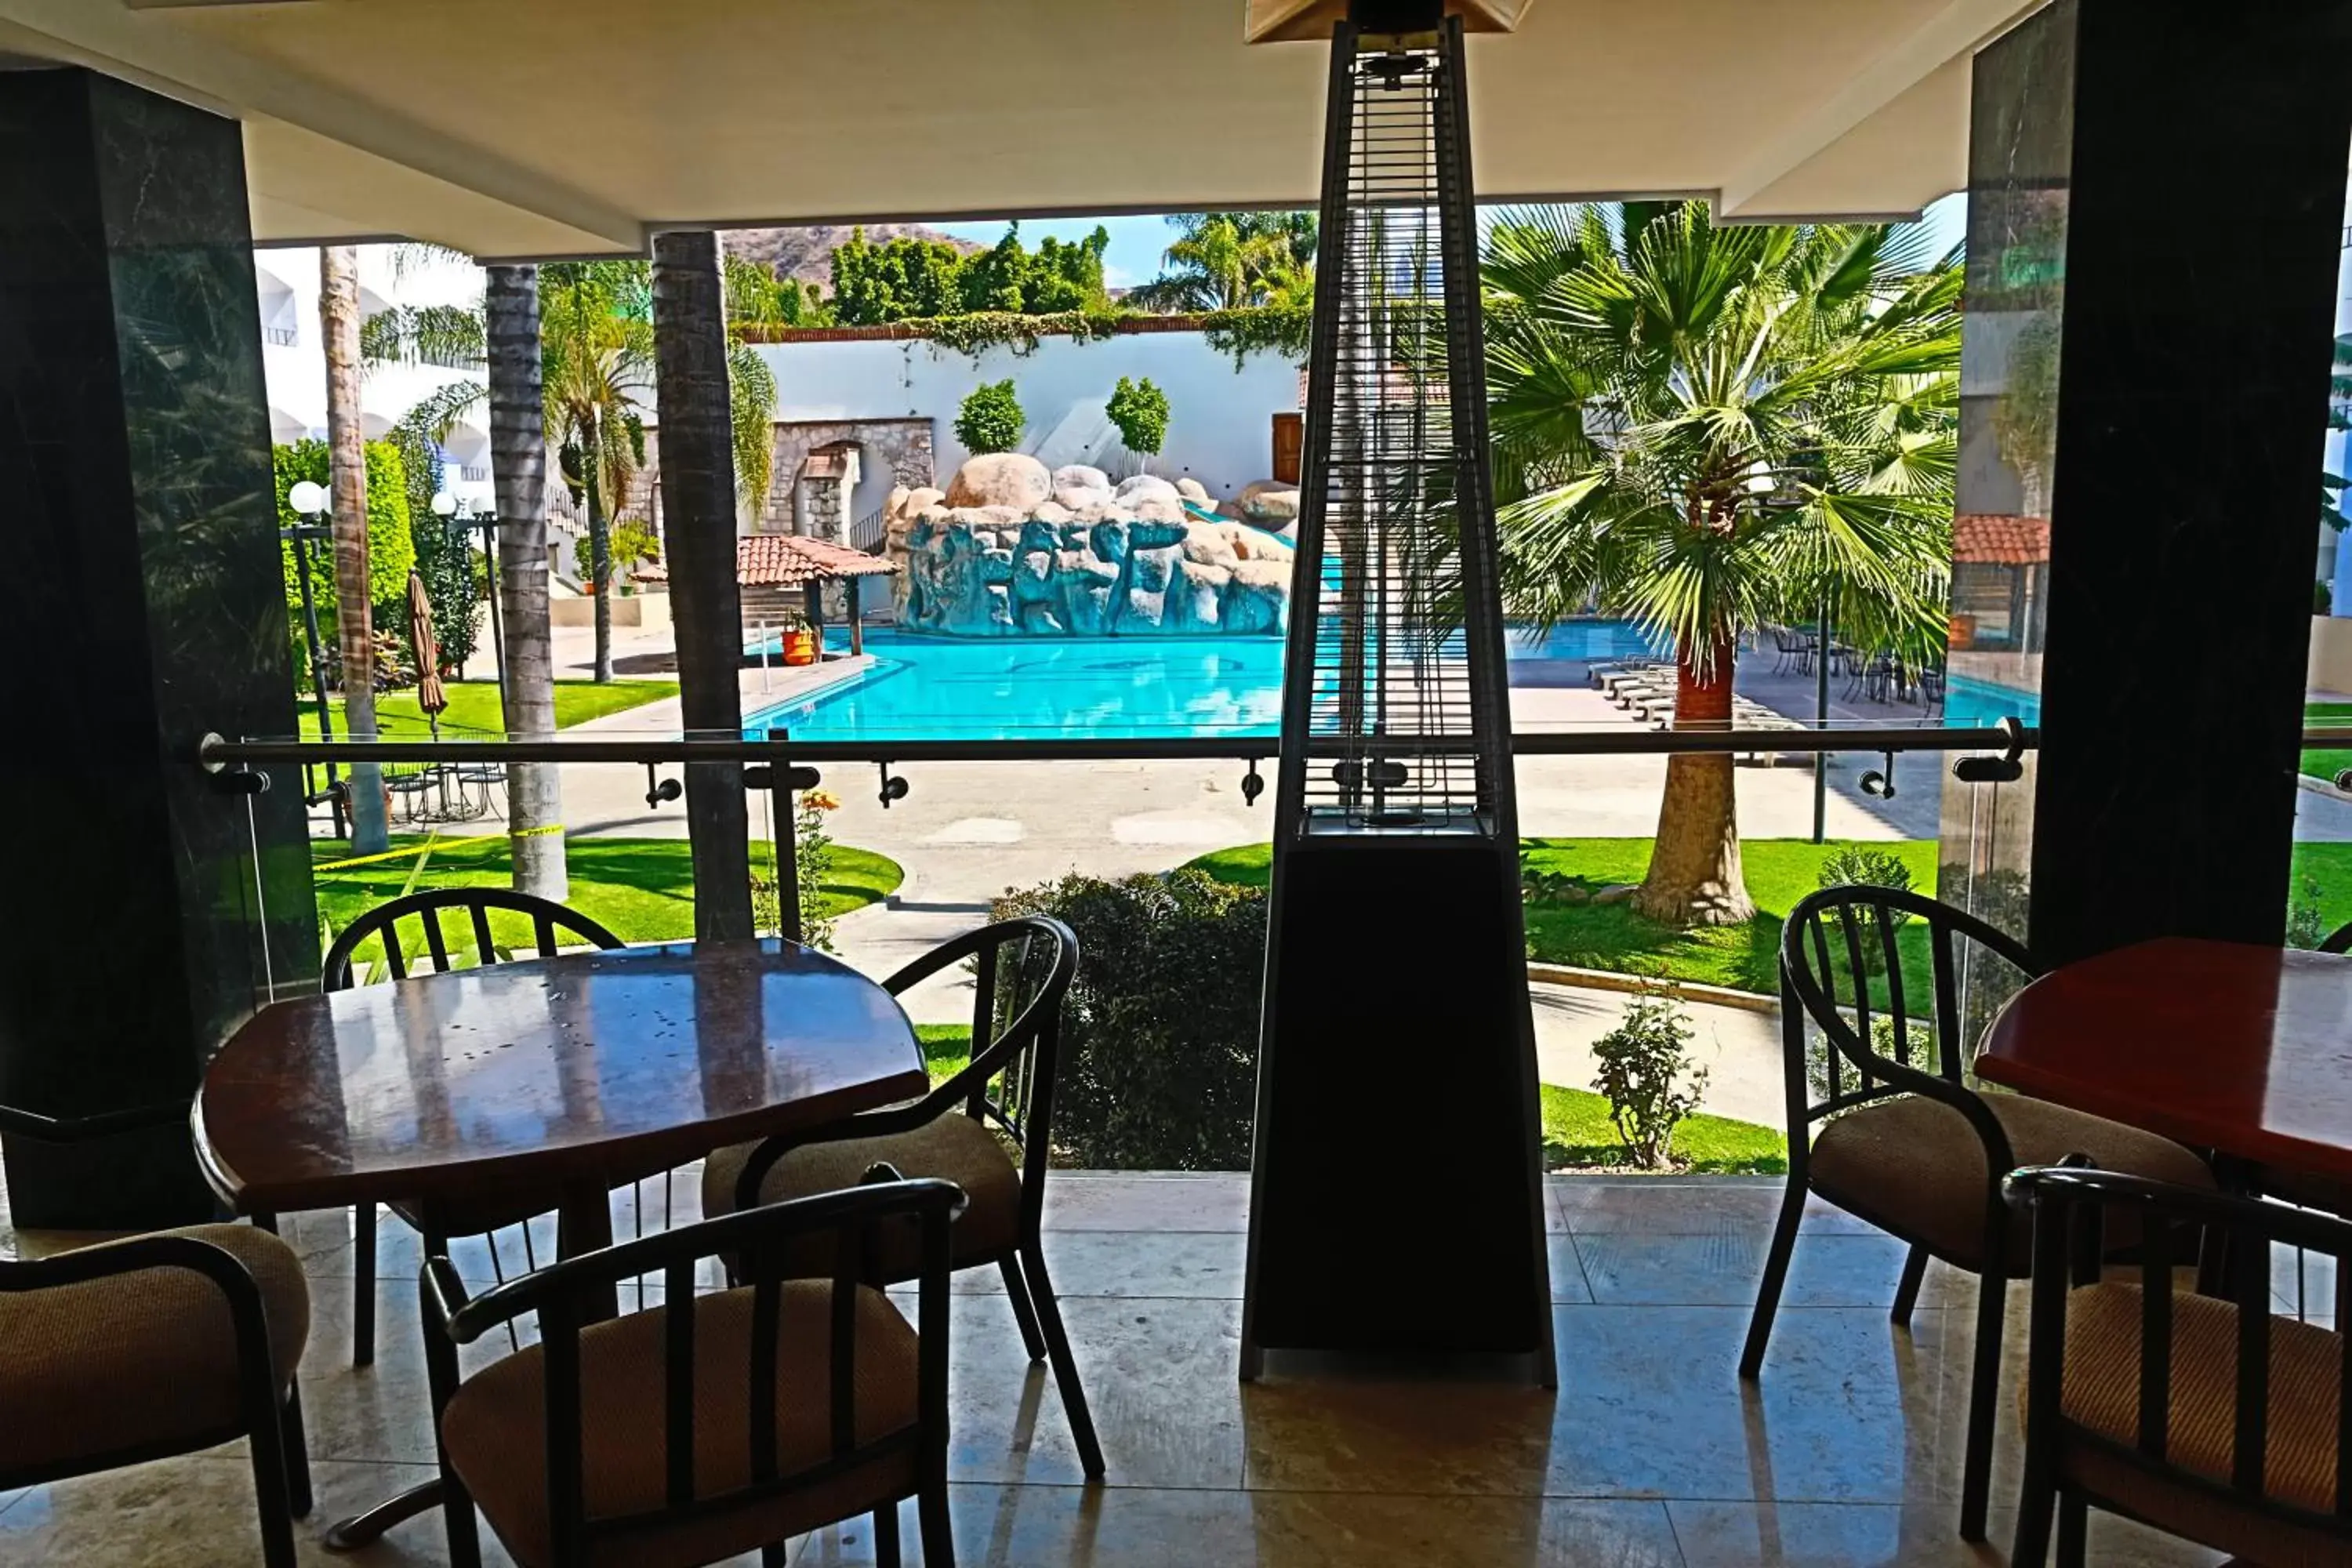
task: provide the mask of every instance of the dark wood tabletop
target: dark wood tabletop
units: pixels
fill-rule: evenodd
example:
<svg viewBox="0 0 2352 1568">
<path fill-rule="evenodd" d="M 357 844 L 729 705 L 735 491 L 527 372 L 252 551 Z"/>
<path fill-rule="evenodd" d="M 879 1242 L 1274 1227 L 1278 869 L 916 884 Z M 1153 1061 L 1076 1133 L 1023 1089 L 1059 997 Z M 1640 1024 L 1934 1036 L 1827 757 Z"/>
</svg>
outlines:
<svg viewBox="0 0 2352 1568">
<path fill-rule="evenodd" d="M 715 1147 L 806 1127 L 920 1094 L 928 1083 L 910 1023 L 887 992 L 833 958 L 795 945 L 767 942 L 631 948 L 461 970 L 271 1004 L 237 1030 L 210 1064 L 193 1115 L 198 1156 L 215 1189 L 239 1210 L 276 1212 L 403 1199 L 425 1202 L 499 1182 L 601 1191 L 697 1159 Z"/>
<path fill-rule="evenodd" d="M 2309 1173 L 2352 1178 L 2352 957 L 2182 938 L 2131 945 L 2062 968 L 2029 984 L 2006 1004 L 1987 1032 L 1975 1070 L 1989 1081 L 2225 1153 Z"/>
</svg>

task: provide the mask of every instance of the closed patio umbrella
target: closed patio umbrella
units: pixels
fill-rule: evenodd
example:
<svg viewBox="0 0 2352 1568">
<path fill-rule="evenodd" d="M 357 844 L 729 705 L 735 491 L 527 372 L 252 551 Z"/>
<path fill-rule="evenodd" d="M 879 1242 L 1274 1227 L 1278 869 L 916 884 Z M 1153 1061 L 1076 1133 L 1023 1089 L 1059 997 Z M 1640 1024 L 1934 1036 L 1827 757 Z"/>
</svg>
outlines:
<svg viewBox="0 0 2352 1568">
<path fill-rule="evenodd" d="M 420 708 L 427 715 L 433 736 L 438 739 L 437 715 L 448 706 L 447 695 L 438 672 L 439 652 L 433 630 L 431 604 L 421 575 L 413 570 L 408 580 L 408 633 L 418 677 L 417 697 Z"/>
</svg>

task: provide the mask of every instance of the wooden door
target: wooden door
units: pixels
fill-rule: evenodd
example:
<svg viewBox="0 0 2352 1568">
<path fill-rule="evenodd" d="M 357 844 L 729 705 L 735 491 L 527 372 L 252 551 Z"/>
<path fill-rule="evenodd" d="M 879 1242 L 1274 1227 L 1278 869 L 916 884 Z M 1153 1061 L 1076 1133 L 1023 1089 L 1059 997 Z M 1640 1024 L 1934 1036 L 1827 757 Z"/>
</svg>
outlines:
<svg viewBox="0 0 2352 1568">
<path fill-rule="evenodd" d="M 1272 477 L 1280 481 L 1294 485 L 1300 483 L 1303 444 L 1303 415 L 1297 412 L 1275 413 L 1272 417 Z"/>
</svg>

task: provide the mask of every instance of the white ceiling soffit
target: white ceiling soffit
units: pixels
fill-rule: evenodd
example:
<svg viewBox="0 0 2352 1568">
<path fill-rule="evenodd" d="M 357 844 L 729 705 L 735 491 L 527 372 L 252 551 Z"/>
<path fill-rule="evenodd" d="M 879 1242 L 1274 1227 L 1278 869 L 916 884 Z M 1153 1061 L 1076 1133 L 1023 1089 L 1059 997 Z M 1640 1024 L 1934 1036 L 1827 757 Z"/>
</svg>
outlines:
<svg viewBox="0 0 2352 1568">
<path fill-rule="evenodd" d="M 269 242 L 414 235 L 488 257 L 634 251 L 660 226 L 1309 205 L 1318 186 L 1326 52 L 1312 42 L 1247 47 L 1236 0 L 0 0 L 0 47 L 103 68 L 245 120 L 257 238 Z M 1469 45 L 1476 180 L 1486 200 L 1704 193 L 1730 218 L 1908 213 L 1965 180 L 1968 55 L 2040 0 L 1538 0 L 1516 36 L 1475 37 Z"/>
</svg>

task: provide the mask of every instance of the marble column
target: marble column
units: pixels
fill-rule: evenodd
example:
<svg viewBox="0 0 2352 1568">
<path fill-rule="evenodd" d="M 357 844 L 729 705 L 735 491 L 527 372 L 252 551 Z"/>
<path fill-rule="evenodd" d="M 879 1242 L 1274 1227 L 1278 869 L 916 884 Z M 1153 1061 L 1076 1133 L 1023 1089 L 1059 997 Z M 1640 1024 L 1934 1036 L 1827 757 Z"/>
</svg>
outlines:
<svg viewBox="0 0 2352 1568">
<path fill-rule="evenodd" d="M 290 734 L 296 724 L 239 127 L 235 123 L 85 69 L 0 70 L 0 490 L 7 495 L 8 569 L 0 574 L 0 668 L 6 669 L 15 816 L 0 877 L 0 1100 L 54 1116 L 81 1115 L 189 1098 L 212 1048 L 262 1001 L 318 980 L 316 926 L 299 770 L 279 770 L 261 796 L 226 795 L 192 760 L 204 733 Z M 182 1128 L 65 1149 L 10 1139 L 4 1151 L 13 1218 L 21 1226 L 130 1226 L 196 1219 L 212 1209 Z"/>
<path fill-rule="evenodd" d="M 1982 318 L 2011 306 L 2049 321 L 2050 460 L 2022 489 L 2047 497 L 2049 570 L 2039 674 L 2042 746 L 2033 786 L 2028 934 L 2040 957 L 2055 963 L 2162 933 L 2276 943 L 2285 922 L 2311 593 L 2314 518 L 2328 403 L 2336 284 L 2352 116 L 2339 66 L 2352 47 L 2352 0 L 2231 8 L 2062 0 L 1978 58 L 1971 184 L 2003 179 L 2013 224 L 1998 234 L 1972 213 L 1969 310 L 1981 374 Z M 2011 436 L 2032 429 L 2033 408 L 2012 408 Z"/>
</svg>

